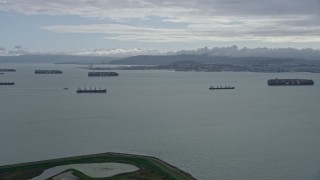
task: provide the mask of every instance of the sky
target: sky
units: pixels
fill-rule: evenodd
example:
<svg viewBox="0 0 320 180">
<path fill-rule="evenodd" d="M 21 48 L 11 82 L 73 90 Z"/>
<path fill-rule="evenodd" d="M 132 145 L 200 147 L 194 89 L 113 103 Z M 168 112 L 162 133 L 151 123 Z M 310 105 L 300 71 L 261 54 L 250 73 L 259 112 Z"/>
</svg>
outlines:
<svg viewBox="0 0 320 180">
<path fill-rule="evenodd" d="M 105 49 L 118 49 L 134 51 L 141 51 L 141 49 L 152 52 L 156 51 L 173 51 L 193 49 L 204 47 L 229 47 L 233 46 L 253 48 L 261 47 L 274 48 L 285 48 L 289 47 L 300 49 L 307 48 L 320 49 L 320 0 L 176 0 L 172 1 L 160 0 L 56 0 L 52 1 L 44 0 L 0 0 L 0 53 L 5 54 L 16 52 L 35 52 L 49 52 L 53 53 L 66 52 L 101 52 Z"/>
</svg>

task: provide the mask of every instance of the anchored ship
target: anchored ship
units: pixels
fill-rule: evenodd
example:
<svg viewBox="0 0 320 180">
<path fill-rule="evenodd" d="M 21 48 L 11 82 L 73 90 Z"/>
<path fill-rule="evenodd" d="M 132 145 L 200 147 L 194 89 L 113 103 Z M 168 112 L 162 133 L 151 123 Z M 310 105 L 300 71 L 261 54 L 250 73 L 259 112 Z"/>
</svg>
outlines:
<svg viewBox="0 0 320 180">
<path fill-rule="evenodd" d="M 116 72 L 88 72 L 88 76 L 90 77 L 99 76 L 118 76 L 120 75 Z"/>
<path fill-rule="evenodd" d="M 0 85 L 14 85 L 16 83 L 12 82 L 0 82 Z"/>
<path fill-rule="evenodd" d="M 0 72 L 15 72 L 17 70 L 13 69 L 0 69 Z"/>
<path fill-rule="evenodd" d="M 35 74 L 62 74 L 62 71 L 60 70 L 35 70 Z"/>
<path fill-rule="evenodd" d="M 98 88 L 100 89 L 94 88 L 93 90 L 90 86 L 90 89 L 83 88 L 85 89 L 77 88 L 79 89 L 75 92 L 80 93 L 105 93 L 108 91 L 105 89 Z"/>
<path fill-rule="evenodd" d="M 231 86 L 219 86 L 213 87 L 215 86 L 210 86 L 209 88 L 210 90 L 214 90 L 227 89 L 235 89 L 235 87 Z"/>
<path fill-rule="evenodd" d="M 276 79 L 269 79 L 267 82 L 269 86 L 283 86 L 298 85 L 296 86 L 303 85 L 314 85 L 314 81 L 311 79 L 280 79 L 274 78 Z"/>
</svg>

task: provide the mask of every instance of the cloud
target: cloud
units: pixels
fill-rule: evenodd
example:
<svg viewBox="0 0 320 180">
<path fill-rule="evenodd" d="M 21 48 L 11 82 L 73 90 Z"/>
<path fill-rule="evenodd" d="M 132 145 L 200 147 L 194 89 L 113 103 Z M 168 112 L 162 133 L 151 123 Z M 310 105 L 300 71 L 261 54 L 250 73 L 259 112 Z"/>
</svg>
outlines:
<svg viewBox="0 0 320 180">
<path fill-rule="evenodd" d="M 194 50 L 185 50 L 174 52 L 168 53 L 177 55 L 181 54 L 194 55 L 199 55 L 220 56 L 243 57 L 261 57 L 284 58 L 295 58 L 316 60 L 320 60 L 320 50 L 308 48 L 309 49 L 305 49 L 283 48 L 252 48 L 252 49 L 244 47 L 245 48 L 239 48 L 235 45 L 230 47 L 219 47 L 209 48 L 207 47 L 201 48 Z"/>
<path fill-rule="evenodd" d="M 18 45 L 17 45 L 13 48 L 18 49 L 23 49 L 23 47 Z"/>
<path fill-rule="evenodd" d="M 208 26 L 209 23 L 196 24 L 190 25 L 185 28 L 153 28 L 133 26 L 118 24 L 100 24 L 78 25 L 54 25 L 41 27 L 41 29 L 54 32 L 63 33 L 90 33 L 103 34 L 104 38 L 122 41 L 158 42 L 180 42 L 191 43 L 205 41 L 251 41 L 280 42 L 320 42 L 320 26 L 310 27 L 311 28 L 297 27 L 290 27 L 286 25 L 286 22 L 280 21 L 277 23 L 272 23 L 267 21 L 263 24 L 255 23 L 253 22 L 257 20 L 246 20 L 251 22 L 244 27 L 240 22 L 229 24 L 225 24 L 222 22 L 216 22 L 216 26 L 212 27 Z M 270 30 L 270 26 L 274 26 L 274 28 Z"/>
<path fill-rule="evenodd" d="M 191 36 L 190 32 L 183 29 L 169 29 L 151 28 L 137 27 L 125 25 L 117 24 L 92 24 L 90 25 L 57 25 L 41 27 L 41 29 L 61 33 L 96 33 L 105 34 L 105 38 L 110 39 L 115 39 L 121 41 L 128 41 L 133 40 L 131 41 L 154 42 L 174 42 L 177 38 L 181 38 L 180 41 L 188 41 L 193 37 L 187 38 L 187 36 Z"/>
<path fill-rule="evenodd" d="M 7 53 L 7 49 L 3 47 L 0 47 L 0 56 L 6 55 Z"/>
<path fill-rule="evenodd" d="M 163 55 L 161 54 L 165 53 L 158 50 L 145 49 L 136 48 L 132 49 L 88 49 L 76 51 L 68 52 L 63 53 L 67 55 L 88 56 L 100 56 L 119 57 L 127 57 L 141 55 Z"/>
<path fill-rule="evenodd" d="M 222 16 L 227 15 L 231 16 L 235 15 L 262 16 L 294 15 L 317 14 L 319 15 L 319 9 L 320 5 L 318 0 L 306 0 L 302 1 L 298 0 L 226 0 L 180 0 L 170 1 L 166 0 L 162 1 L 154 0 L 78 0 L 71 1 L 65 0 L 47 1 L 41 0 L 0 0 L 0 9 L 4 11 L 12 11 L 23 14 L 34 14 L 57 15 L 77 15 L 85 17 L 108 18 L 121 18 L 144 17 L 154 15 L 164 17 L 171 17 L 176 18 L 176 15 L 192 15 L 188 13 L 196 13 L 195 16 L 202 15 L 215 15 Z"/>
<path fill-rule="evenodd" d="M 319 0 L 235 0 L 177 0 L 173 1 L 145 0 L 75 0 L 74 1 L 66 0 L 47 1 L 41 0 L 0 0 L 0 11 L 19 13 L 29 15 L 47 15 L 56 16 L 73 15 L 86 18 L 93 18 L 111 21 L 114 23 L 98 24 L 76 25 L 60 24 L 41 27 L 41 29 L 53 32 L 66 33 L 97 33 L 108 39 L 123 41 L 158 42 L 177 42 L 240 41 L 287 42 L 320 42 L 320 36 L 320 4 Z M 177 23 L 185 24 L 185 27 L 173 28 L 169 26 L 153 27 L 143 24 L 144 20 L 153 17 L 160 18 L 162 22 Z M 127 24 L 133 20 L 138 21 L 141 24 Z"/>
<path fill-rule="evenodd" d="M 42 52 L 24 48 L 21 46 L 16 46 L 12 48 L 8 48 L 2 47 L 0 45 L 0 56 L 9 56 L 30 55 L 65 55 L 86 56 L 98 56 L 119 57 L 127 57 L 141 55 L 164 55 L 168 52 L 166 52 L 154 49 L 132 48 L 134 49 L 102 49 L 104 48 L 96 49 L 86 49 L 70 51 L 58 52 Z"/>
<path fill-rule="evenodd" d="M 29 54 L 35 54 L 39 53 L 37 52 L 36 51 L 25 48 L 24 48 L 21 46 L 18 45 L 12 48 L 10 48 L 0 47 L 0 56 L 15 56 Z"/>
</svg>

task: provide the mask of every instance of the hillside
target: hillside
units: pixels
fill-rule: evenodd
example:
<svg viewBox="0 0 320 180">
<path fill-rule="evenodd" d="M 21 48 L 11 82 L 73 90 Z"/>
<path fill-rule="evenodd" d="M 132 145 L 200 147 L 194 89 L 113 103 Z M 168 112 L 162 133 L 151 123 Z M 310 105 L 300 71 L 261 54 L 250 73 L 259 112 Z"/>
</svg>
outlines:
<svg viewBox="0 0 320 180">
<path fill-rule="evenodd" d="M 81 63 L 79 64 L 85 63 L 83 64 L 90 63 L 98 63 L 96 64 L 108 63 L 118 58 L 113 57 L 99 56 L 84 56 L 64 55 L 22 55 L 20 56 L 0 56 L 0 63 L 21 63 L 25 62 L 30 63 Z"/>
<path fill-rule="evenodd" d="M 238 57 L 218 56 L 196 55 L 171 55 L 169 56 L 135 56 L 117 60 L 111 61 L 110 64 L 133 65 L 166 65 L 182 61 L 191 61 L 204 64 L 236 64 L 251 63 L 255 63 L 255 62 L 264 64 L 269 63 L 280 63 L 297 61 L 297 59 L 284 58 L 280 58 L 258 57 Z"/>
<path fill-rule="evenodd" d="M 143 65 L 139 67 L 127 67 L 124 69 L 171 69 L 179 71 L 242 71 L 265 72 L 313 72 L 320 73 L 320 61 L 299 59 L 285 58 L 256 57 L 224 57 L 201 55 L 173 55 L 169 56 L 136 56 L 117 60 L 110 62 L 110 64 L 133 65 Z M 155 67 L 146 67 L 149 65 L 153 65 Z"/>
</svg>

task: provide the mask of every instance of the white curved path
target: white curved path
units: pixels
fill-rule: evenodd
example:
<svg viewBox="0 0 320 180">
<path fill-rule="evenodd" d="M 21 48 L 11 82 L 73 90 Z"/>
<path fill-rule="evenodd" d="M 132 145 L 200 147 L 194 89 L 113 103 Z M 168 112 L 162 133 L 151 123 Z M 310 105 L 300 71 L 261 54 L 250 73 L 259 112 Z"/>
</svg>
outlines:
<svg viewBox="0 0 320 180">
<path fill-rule="evenodd" d="M 89 163 L 87 164 L 74 164 L 59 166 L 54 167 L 47 169 L 40 175 L 36 177 L 32 178 L 32 180 L 41 180 L 49 178 L 61 173 L 62 172 L 68 169 L 75 169 L 79 171 L 80 171 L 88 176 L 95 178 L 108 177 L 123 173 L 132 172 L 140 169 L 135 166 L 129 164 L 113 163 Z"/>
</svg>

